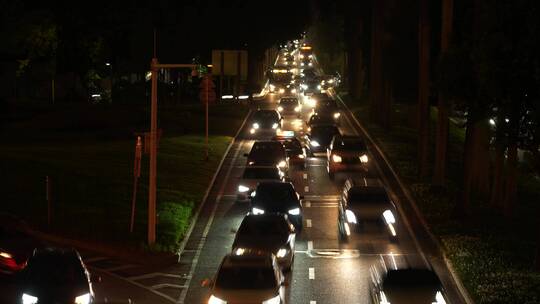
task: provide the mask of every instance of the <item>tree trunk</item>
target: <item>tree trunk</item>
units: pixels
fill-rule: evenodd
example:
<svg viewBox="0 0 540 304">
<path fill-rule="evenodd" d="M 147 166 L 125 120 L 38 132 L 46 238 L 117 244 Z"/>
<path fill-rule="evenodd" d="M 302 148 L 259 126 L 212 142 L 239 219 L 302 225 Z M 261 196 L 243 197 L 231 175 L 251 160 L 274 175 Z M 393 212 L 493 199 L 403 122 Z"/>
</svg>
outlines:
<svg viewBox="0 0 540 304">
<path fill-rule="evenodd" d="M 418 138 L 418 151 L 419 173 L 419 177 L 426 177 L 428 173 L 429 129 L 429 89 L 430 35 L 429 0 L 420 0 L 419 31 L 419 61 L 418 102 L 417 114 Z"/>
<path fill-rule="evenodd" d="M 497 209 L 501 207 L 502 203 L 502 199 L 504 196 L 504 190 L 503 183 L 504 185 L 503 173 L 505 157 L 504 152 L 505 154 L 505 147 L 501 144 L 497 144 L 495 153 L 495 157 L 493 174 L 493 178 L 491 195 L 490 204 Z"/>
<path fill-rule="evenodd" d="M 372 25 L 371 48 L 370 78 L 370 117 L 372 121 L 379 122 L 381 109 L 380 108 L 382 88 L 382 67 L 381 60 L 382 26 L 383 0 L 372 0 Z"/>
<path fill-rule="evenodd" d="M 441 94 L 439 94 L 438 105 L 438 114 L 436 136 L 436 150 L 434 164 L 434 169 L 433 184 L 439 186 L 445 186 L 445 182 L 447 161 L 447 149 L 448 143 L 449 121 L 448 115 L 449 109 L 448 100 Z M 443 0 L 442 7 L 442 21 L 441 44 L 441 54 L 444 54 L 448 49 L 452 33 L 453 13 L 453 0 Z"/>
<path fill-rule="evenodd" d="M 505 192 L 503 210 L 505 217 L 509 219 L 512 217 L 515 204 L 517 200 L 517 144 L 513 142 L 508 148 L 508 154 L 506 175 Z"/>
</svg>

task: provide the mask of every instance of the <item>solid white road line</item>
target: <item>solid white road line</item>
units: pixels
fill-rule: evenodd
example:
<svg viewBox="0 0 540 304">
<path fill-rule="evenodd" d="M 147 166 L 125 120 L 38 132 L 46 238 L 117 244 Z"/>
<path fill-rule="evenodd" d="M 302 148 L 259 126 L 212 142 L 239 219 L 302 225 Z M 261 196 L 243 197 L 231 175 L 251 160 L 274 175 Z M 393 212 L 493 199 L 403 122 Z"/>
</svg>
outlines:
<svg viewBox="0 0 540 304">
<path fill-rule="evenodd" d="M 310 303 L 311 304 L 316 304 L 316 301 L 311 300 Z"/>
<path fill-rule="evenodd" d="M 312 251 L 313 249 L 313 241 L 308 241 L 307 243 L 308 251 Z"/>
<path fill-rule="evenodd" d="M 309 270 L 309 278 L 310 280 L 314 280 L 315 278 L 315 269 L 312 267 L 310 267 Z"/>
<path fill-rule="evenodd" d="M 311 228 L 312 226 L 312 220 L 310 219 L 306 219 L 306 226 L 307 228 Z"/>
</svg>

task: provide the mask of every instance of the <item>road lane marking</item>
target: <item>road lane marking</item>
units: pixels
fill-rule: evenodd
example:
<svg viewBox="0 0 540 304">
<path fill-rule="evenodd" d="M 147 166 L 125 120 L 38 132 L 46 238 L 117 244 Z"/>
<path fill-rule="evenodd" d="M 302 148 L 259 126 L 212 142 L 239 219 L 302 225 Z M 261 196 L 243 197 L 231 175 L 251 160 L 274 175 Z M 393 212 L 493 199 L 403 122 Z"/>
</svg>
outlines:
<svg viewBox="0 0 540 304">
<path fill-rule="evenodd" d="M 308 251 L 312 251 L 313 249 L 313 241 L 308 241 L 307 243 Z"/>
<path fill-rule="evenodd" d="M 308 174 L 306 173 L 303 174 L 303 179 L 307 180 L 308 176 Z"/>
<path fill-rule="evenodd" d="M 310 267 L 309 270 L 309 278 L 310 280 L 314 280 L 315 278 L 315 269 L 312 267 Z"/>
<path fill-rule="evenodd" d="M 208 219 L 204 230 L 197 247 L 197 251 L 194 256 L 192 260 L 191 266 L 189 272 L 190 277 L 186 280 L 185 284 L 188 288 L 183 289 L 176 301 L 177 304 L 184 303 L 191 281 L 191 277 L 195 270 L 198 263 L 199 258 L 206 242 L 206 240 L 213 222 L 223 193 L 225 189 L 227 183 L 223 182 L 220 188 L 210 215 Z M 237 149 L 234 154 L 230 165 L 223 180 L 228 181 L 233 168 L 233 164 L 238 157 L 244 145 L 244 141 L 240 141 Z"/>
<path fill-rule="evenodd" d="M 306 226 L 307 228 L 311 228 L 312 226 L 312 220 L 310 219 L 306 219 Z"/>
<path fill-rule="evenodd" d="M 311 202 L 309 201 L 305 201 L 304 203 L 305 207 L 310 208 L 311 206 Z"/>
<path fill-rule="evenodd" d="M 316 304 L 316 301 L 311 300 L 310 303 L 311 304 Z"/>
<path fill-rule="evenodd" d="M 305 193 L 309 192 L 309 186 L 305 186 L 304 189 L 304 191 Z"/>
<path fill-rule="evenodd" d="M 157 272 L 153 272 L 155 273 L 150 273 L 142 275 L 136 276 L 128 277 L 128 279 L 133 280 L 138 280 L 156 277 L 162 276 L 165 277 L 169 277 L 179 279 L 186 279 L 191 276 L 186 275 L 182 276 L 174 274 L 165 273 Z"/>
<path fill-rule="evenodd" d="M 150 288 L 154 289 L 167 288 L 173 288 L 180 289 L 189 287 L 190 286 L 182 285 L 172 284 L 166 283 L 161 284 L 154 285 Z"/>
</svg>

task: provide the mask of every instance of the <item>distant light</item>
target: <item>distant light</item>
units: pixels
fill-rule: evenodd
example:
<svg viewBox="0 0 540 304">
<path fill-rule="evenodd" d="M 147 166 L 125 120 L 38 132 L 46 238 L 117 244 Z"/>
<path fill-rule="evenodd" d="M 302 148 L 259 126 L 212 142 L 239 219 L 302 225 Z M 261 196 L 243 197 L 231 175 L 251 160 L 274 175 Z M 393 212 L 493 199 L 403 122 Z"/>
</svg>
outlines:
<svg viewBox="0 0 540 304">
<path fill-rule="evenodd" d="M 248 99 L 250 97 L 247 95 L 240 95 L 238 98 L 242 100 Z"/>
<path fill-rule="evenodd" d="M 494 119 L 490 119 L 489 122 L 491 125 L 495 126 L 496 124 Z"/>
<path fill-rule="evenodd" d="M 101 97 L 101 95 L 99 94 L 92 94 L 91 97 L 94 98 Z"/>
<path fill-rule="evenodd" d="M 208 64 L 207 67 L 209 68 L 213 68 L 213 65 L 212 64 Z"/>
<path fill-rule="evenodd" d="M 106 66 L 110 66 L 111 64 L 107 62 L 108 63 L 105 63 Z"/>
<path fill-rule="evenodd" d="M 505 122 L 508 123 L 509 121 L 509 119 L 507 118 L 505 118 Z"/>
<path fill-rule="evenodd" d="M 222 99 L 232 99 L 235 97 L 232 95 L 224 95 L 223 94 Z"/>
</svg>

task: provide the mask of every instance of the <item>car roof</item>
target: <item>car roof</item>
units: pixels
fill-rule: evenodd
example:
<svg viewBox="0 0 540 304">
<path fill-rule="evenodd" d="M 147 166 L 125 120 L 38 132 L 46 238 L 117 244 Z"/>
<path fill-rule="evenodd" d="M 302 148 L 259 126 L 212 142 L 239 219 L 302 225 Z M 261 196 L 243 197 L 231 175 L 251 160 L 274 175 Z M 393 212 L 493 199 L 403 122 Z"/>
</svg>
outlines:
<svg viewBox="0 0 540 304">
<path fill-rule="evenodd" d="M 256 215 L 251 213 L 248 213 L 244 218 L 242 222 L 247 221 L 270 221 L 290 223 L 286 214 L 276 213 L 268 213 Z"/>
<path fill-rule="evenodd" d="M 372 191 L 375 192 L 379 192 L 386 191 L 383 183 L 381 179 L 377 178 L 350 178 L 345 181 L 344 186 L 346 188 L 353 188 L 351 187 L 360 188 L 364 188 L 366 192 Z"/>
</svg>

